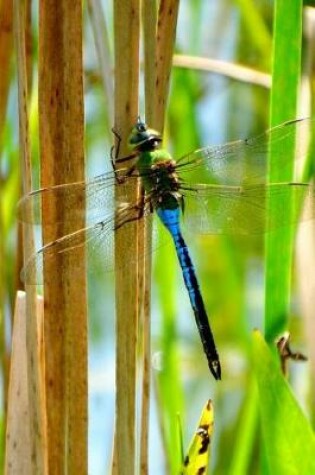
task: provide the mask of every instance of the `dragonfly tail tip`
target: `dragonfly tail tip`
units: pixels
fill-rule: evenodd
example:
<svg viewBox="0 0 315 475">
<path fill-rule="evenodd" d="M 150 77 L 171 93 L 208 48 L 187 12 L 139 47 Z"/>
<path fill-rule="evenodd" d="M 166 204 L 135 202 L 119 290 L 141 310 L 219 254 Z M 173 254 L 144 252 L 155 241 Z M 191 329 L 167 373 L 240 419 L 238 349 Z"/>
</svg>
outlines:
<svg viewBox="0 0 315 475">
<path fill-rule="evenodd" d="M 221 366 L 219 360 L 211 360 L 213 361 L 209 362 L 209 367 L 212 374 L 216 380 L 221 380 Z"/>
</svg>

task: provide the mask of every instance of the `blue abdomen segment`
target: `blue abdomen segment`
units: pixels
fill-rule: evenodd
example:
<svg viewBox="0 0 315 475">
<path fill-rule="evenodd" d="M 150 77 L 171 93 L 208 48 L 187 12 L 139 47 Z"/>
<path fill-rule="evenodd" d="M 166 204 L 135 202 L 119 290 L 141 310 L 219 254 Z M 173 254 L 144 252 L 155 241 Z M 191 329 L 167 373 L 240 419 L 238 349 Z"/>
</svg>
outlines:
<svg viewBox="0 0 315 475">
<path fill-rule="evenodd" d="M 207 357 L 209 368 L 215 379 L 221 379 L 221 369 L 218 355 L 215 344 L 213 335 L 210 326 L 199 286 L 193 264 L 190 257 L 188 249 L 180 230 L 180 207 L 173 209 L 168 209 L 158 208 L 156 211 L 162 222 L 171 234 L 175 244 L 177 254 L 181 267 L 186 287 L 187 288 L 191 304 L 194 311 L 195 318 L 203 346 L 204 351 Z"/>
</svg>

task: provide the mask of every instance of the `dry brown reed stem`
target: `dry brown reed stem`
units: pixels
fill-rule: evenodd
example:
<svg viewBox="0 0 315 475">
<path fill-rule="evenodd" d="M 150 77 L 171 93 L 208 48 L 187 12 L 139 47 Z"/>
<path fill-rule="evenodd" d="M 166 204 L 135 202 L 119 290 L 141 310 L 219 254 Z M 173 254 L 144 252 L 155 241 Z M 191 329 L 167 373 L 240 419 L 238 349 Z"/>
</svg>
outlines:
<svg viewBox="0 0 315 475">
<path fill-rule="evenodd" d="M 12 354 L 10 370 L 10 379 L 8 403 L 8 412 L 6 432 L 6 443 L 5 464 L 4 475 L 17 475 L 21 474 L 30 475 L 40 471 L 34 472 L 34 466 L 31 455 L 32 451 L 31 445 L 30 420 L 28 389 L 27 352 L 26 345 L 26 295 L 23 291 L 18 291 L 15 304 L 14 321 L 14 325 L 12 339 Z M 38 297 L 37 302 L 38 330 L 39 338 L 40 370 L 43 376 L 44 369 L 42 348 L 43 338 L 42 332 L 43 312 L 43 300 Z"/>
<path fill-rule="evenodd" d="M 161 1 L 158 12 L 158 21 L 156 18 L 156 10 L 153 8 L 147 8 L 147 18 L 144 18 L 145 43 L 145 94 L 146 114 L 147 122 L 162 133 L 164 126 L 164 120 L 168 94 L 169 92 L 169 82 L 172 66 L 172 59 L 174 51 L 179 1 Z M 144 309 L 144 364 L 143 397 L 141 428 L 141 438 L 140 465 L 142 474 L 148 473 L 148 440 L 149 420 L 150 374 L 150 338 L 149 317 L 151 260 L 148 258 L 145 264 Z M 145 256 L 150 256 L 152 230 L 150 223 L 145 229 L 145 235 L 146 249 Z"/>
<path fill-rule="evenodd" d="M 140 473 L 144 475 L 149 472 L 149 423 L 151 384 L 151 320 L 150 316 L 151 310 L 151 263 L 152 231 L 152 222 L 149 218 L 142 220 L 140 224 L 139 236 L 143 237 L 139 241 L 139 255 L 143 257 L 139 261 L 140 274 L 142 277 L 140 284 L 140 294 L 141 298 L 139 303 L 141 310 L 141 334 L 139 331 L 139 336 L 141 339 L 142 360 L 141 397 L 140 442 Z M 153 99 L 155 92 L 156 74 L 156 56 L 155 58 L 156 46 L 157 6 L 155 0 L 142 3 L 142 19 L 144 51 L 144 67 L 145 107 L 145 118 L 148 124 L 154 127 L 154 103 Z"/>
<path fill-rule="evenodd" d="M 45 375 L 47 402 L 48 464 L 49 473 L 87 474 L 87 319 L 85 250 L 83 246 L 73 255 L 59 255 L 48 261 L 44 261 L 45 332 Z M 41 0 L 39 12 L 39 126 L 41 169 L 41 187 L 84 180 L 84 143 L 82 40 L 82 4 L 81 0 L 67 1 Z M 72 214 L 74 208 L 81 208 L 85 205 L 83 201 L 69 203 L 66 198 L 62 201 L 42 200 L 43 237 L 45 243 L 84 227 L 84 217 L 74 220 Z M 58 222 L 58 227 L 47 226 L 48 222 Z"/>
<path fill-rule="evenodd" d="M 1 70 L 0 79 L 0 140 L 1 140 L 6 110 L 9 89 L 10 73 L 10 65 L 12 54 L 13 41 L 12 22 L 12 16 L 13 12 L 12 7 L 12 0 L 3 0 L 0 4 L 0 72 Z"/>
<path fill-rule="evenodd" d="M 137 239 L 138 227 L 136 222 L 127 227 L 122 227 L 116 234 L 115 247 L 116 277 L 116 391 L 115 443 L 113 472 L 122 475 L 131 475 L 135 473 L 135 440 L 136 378 L 136 358 L 138 323 L 138 269 L 134 262 L 137 251 Z M 139 0 L 130 0 L 123 2 L 114 2 L 115 61 L 115 128 L 122 137 L 120 156 L 127 156 L 130 152 L 126 147 L 127 137 L 138 113 L 139 50 Z M 134 186 L 130 186 L 127 192 L 127 200 L 136 201 L 138 194 L 138 187 L 135 182 Z M 119 201 L 121 190 L 117 186 L 116 197 Z"/>
<path fill-rule="evenodd" d="M 31 455 L 31 473 L 40 474 L 45 474 L 47 469 L 45 419 L 44 402 L 45 398 L 40 361 L 40 338 L 38 328 L 36 286 L 26 286 L 26 338 L 29 410 Z M 13 1 L 15 43 L 17 59 L 18 73 L 19 133 L 19 135 L 23 190 L 25 194 L 31 190 L 31 162 L 29 137 L 27 72 L 25 50 L 25 1 Z M 24 262 L 34 251 L 34 238 L 29 226 L 25 226 L 23 236 Z M 27 216 L 29 223 L 32 217 Z"/>
<path fill-rule="evenodd" d="M 26 63 L 27 75 L 28 91 L 30 97 L 32 93 L 33 79 L 33 44 L 32 39 L 33 41 L 32 34 L 32 0 L 26 0 L 25 15 L 25 47 Z"/>
<path fill-rule="evenodd" d="M 171 60 L 174 48 L 178 10 L 178 2 L 160 2 L 157 21 L 157 13 L 156 2 L 143 3 L 144 58 L 145 82 L 145 104 L 146 120 L 148 124 L 162 131 L 168 92 L 169 80 L 172 64 Z M 143 277 L 143 367 L 142 393 L 140 447 L 140 472 L 144 474 L 148 473 L 149 456 L 148 448 L 149 421 L 151 368 L 150 349 L 150 309 L 151 287 L 151 268 L 152 224 L 150 220 L 142 223 L 144 236 L 142 253 L 145 257 L 143 261 L 144 268 Z M 161 43 L 160 39 L 164 34 L 169 35 Z M 163 54 L 160 53 L 163 48 Z"/>
<path fill-rule="evenodd" d="M 185 55 L 173 55 L 173 65 L 177 67 L 190 69 L 204 71 L 224 76 L 230 79 L 255 85 L 268 89 L 271 87 L 271 75 L 245 66 L 221 60 L 210 58 Z"/>
<path fill-rule="evenodd" d="M 99 64 L 101 78 L 106 100 L 106 111 L 109 124 L 112 124 L 114 119 L 113 83 L 112 66 L 112 61 L 110 49 L 108 33 L 104 15 L 100 0 L 89 0 L 88 3 L 91 25 L 92 25 L 94 38 Z"/>
<path fill-rule="evenodd" d="M 145 111 L 146 120 L 149 125 L 162 131 L 168 90 L 169 79 L 172 63 L 172 59 L 175 38 L 178 9 L 178 2 L 161 2 L 159 7 L 158 20 L 156 2 L 144 2 L 143 7 L 144 55 L 145 85 Z M 150 308 L 151 286 L 151 260 L 150 256 L 152 229 L 151 223 L 148 219 L 146 223 L 142 222 L 144 239 L 142 253 L 145 257 L 142 263 L 144 267 L 143 278 L 143 320 L 143 370 L 141 412 L 140 457 L 140 472 L 144 474 L 148 473 L 148 463 L 149 459 L 148 448 L 150 393 L 150 377 L 151 373 L 150 346 Z M 169 36 L 163 38 L 164 33 Z"/>
<path fill-rule="evenodd" d="M 142 16 L 143 34 L 144 56 L 144 75 L 145 99 L 145 119 L 150 126 L 154 128 L 156 127 L 155 120 L 155 106 L 156 108 L 155 99 L 156 75 L 157 69 L 156 71 L 157 62 L 156 53 L 157 41 L 156 37 L 157 27 L 157 4 L 156 0 L 150 0 L 150 1 L 142 3 Z"/>
<path fill-rule="evenodd" d="M 170 72 L 171 72 L 175 41 L 177 20 L 178 16 L 179 0 L 161 0 L 158 13 L 157 36 L 156 59 L 156 74 L 155 113 L 156 118 L 155 125 L 160 132 L 163 132 L 164 119 L 169 87 Z"/>
</svg>

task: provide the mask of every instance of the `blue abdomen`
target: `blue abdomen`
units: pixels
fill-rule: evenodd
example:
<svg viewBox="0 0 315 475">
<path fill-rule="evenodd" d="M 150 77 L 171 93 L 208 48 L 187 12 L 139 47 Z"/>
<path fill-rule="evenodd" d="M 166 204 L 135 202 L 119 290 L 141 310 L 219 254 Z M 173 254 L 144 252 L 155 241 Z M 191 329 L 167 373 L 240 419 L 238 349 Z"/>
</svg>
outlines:
<svg viewBox="0 0 315 475">
<path fill-rule="evenodd" d="M 156 211 L 162 222 L 172 235 L 183 275 L 184 280 L 194 312 L 196 323 L 198 327 L 203 347 L 207 357 L 209 368 L 215 379 L 221 379 L 221 371 L 220 364 L 213 336 L 209 323 L 193 264 L 186 244 L 180 230 L 180 208 L 168 209 L 158 207 Z"/>
</svg>

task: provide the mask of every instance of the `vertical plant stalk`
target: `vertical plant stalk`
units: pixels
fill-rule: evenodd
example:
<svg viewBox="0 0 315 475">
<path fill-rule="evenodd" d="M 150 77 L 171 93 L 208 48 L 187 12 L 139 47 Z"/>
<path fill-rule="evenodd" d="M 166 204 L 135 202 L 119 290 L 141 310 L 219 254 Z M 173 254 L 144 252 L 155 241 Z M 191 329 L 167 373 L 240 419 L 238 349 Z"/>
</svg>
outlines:
<svg viewBox="0 0 315 475">
<path fill-rule="evenodd" d="M 2 0 L 0 4 L 0 68 L 1 72 L 0 79 L 0 144 L 1 144 L 3 128 L 5 117 L 8 97 L 10 76 L 10 63 L 12 55 L 13 40 L 12 23 L 12 17 L 13 13 L 12 6 L 13 5 L 12 0 Z"/>
<path fill-rule="evenodd" d="M 164 127 L 164 121 L 169 89 L 170 76 L 172 69 L 176 32 L 179 4 L 179 0 L 161 0 L 158 11 L 157 25 L 154 30 L 156 34 L 156 41 L 154 49 L 154 72 L 150 75 L 152 64 L 149 58 L 145 81 L 146 85 L 146 109 L 150 115 L 151 123 L 159 132 L 163 133 Z M 175 463 L 176 456 L 167 451 L 169 455 L 166 464 L 170 473 L 176 473 L 179 465 L 179 459 Z M 161 424 L 161 430 L 164 446 L 169 449 L 172 446 L 170 432 L 163 427 L 164 420 Z M 157 396 L 161 402 L 160 409 L 163 405 L 160 388 L 156 385 Z M 170 421 L 175 417 L 175 412 L 170 411 Z M 176 434 L 174 429 L 173 435 Z"/>
<path fill-rule="evenodd" d="M 253 446 L 256 441 L 257 444 L 257 437 L 259 433 L 258 425 L 259 423 L 259 413 L 258 396 L 256 380 L 252 378 L 248 383 L 246 394 L 243 404 L 242 411 L 242 415 L 237 426 L 237 438 L 230 453 L 230 461 L 229 474 L 238 475 L 246 473 L 250 473 L 253 454 Z"/>
<path fill-rule="evenodd" d="M 14 315 L 14 324 L 12 338 L 12 347 L 10 371 L 10 378 L 8 402 L 8 411 L 6 431 L 6 446 L 4 471 L 5 475 L 42 473 L 37 466 L 37 472 L 34 472 L 34 466 L 31 454 L 32 452 L 31 447 L 29 417 L 30 417 L 29 408 L 27 358 L 26 339 L 26 329 L 27 321 L 25 317 L 26 313 L 26 294 L 22 291 L 18 291 L 16 297 Z M 38 326 L 39 342 L 40 366 L 43 379 L 43 368 L 44 370 L 42 347 L 43 341 L 42 337 L 43 321 L 43 302 L 41 298 L 37 298 L 37 305 Z"/>
<path fill-rule="evenodd" d="M 115 245 L 116 279 L 116 413 L 113 472 L 122 475 L 133 475 L 135 471 L 135 431 L 136 423 L 135 419 L 136 403 L 136 358 L 138 323 L 138 268 L 133 264 L 127 265 L 134 261 L 137 250 L 138 223 L 134 222 L 119 229 L 116 234 Z M 123 2 L 114 2 L 115 61 L 115 128 L 122 138 L 120 150 L 120 156 L 125 156 L 131 153 L 126 146 L 128 134 L 137 117 L 138 107 L 139 55 L 139 0 L 130 0 Z M 127 200 L 136 201 L 138 194 L 138 187 L 136 183 L 127 190 Z M 121 191 L 118 185 L 115 198 L 119 200 Z"/>
<path fill-rule="evenodd" d="M 145 80 L 144 84 L 145 92 L 145 114 L 146 122 L 152 127 L 156 127 L 155 120 L 155 112 L 156 103 L 155 99 L 156 73 L 156 53 L 157 41 L 156 37 L 157 33 L 157 0 L 151 0 L 142 3 L 142 14 L 144 53 L 144 68 Z"/>
<path fill-rule="evenodd" d="M 12 55 L 13 43 L 13 17 L 12 0 L 3 0 L 0 4 L 0 93 L 0 161 L 1 159 L 3 126 L 4 126 L 8 97 L 10 81 L 10 64 Z M 8 370 L 5 339 L 6 332 L 4 314 L 4 297 L 6 292 L 5 285 L 6 280 L 5 277 L 5 254 L 4 233 L 2 217 L 3 217 L 2 210 L 0 206 L 0 350 L 1 356 L 0 356 L 3 379 L 3 399 L 2 412 L 5 416 L 7 402 Z M 0 185 L 0 203 L 3 204 L 2 195 L 2 188 Z M 0 451 L 3 447 L 4 439 L 1 439 Z"/>
<path fill-rule="evenodd" d="M 31 96 L 33 83 L 33 73 L 32 62 L 33 64 L 32 58 L 33 52 L 32 45 L 33 47 L 32 38 L 32 0 L 27 0 L 26 3 L 25 31 L 25 46 L 26 62 L 27 74 L 28 88 L 29 96 Z"/>
<path fill-rule="evenodd" d="M 152 261 L 151 257 L 152 241 L 152 220 L 148 217 L 146 220 L 142 220 L 140 224 L 139 236 L 144 238 L 139 241 L 139 255 L 145 256 L 140 260 L 139 265 L 142 270 L 140 273 L 143 277 L 140 289 L 142 299 L 140 299 L 142 311 L 141 315 L 142 345 L 142 353 L 143 357 L 142 364 L 142 389 L 140 431 L 140 473 L 144 475 L 149 472 L 149 453 L 148 449 L 149 441 L 149 424 L 151 383 L 151 268 Z M 157 9 L 156 0 L 146 2 L 142 2 L 142 18 L 144 45 L 145 103 L 145 117 L 146 121 L 149 125 L 154 127 L 154 111 L 155 103 L 154 99 L 155 95 L 156 71 L 155 63 L 156 59 L 156 38 L 157 16 Z"/>
<path fill-rule="evenodd" d="M 32 93 L 33 75 L 33 63 L 32 36 L 31 0 L 26 0 L 25 7 L 25 46 L 26 68 L 26 72 L 28 95 L 28 102 L 30 105 Z M 23 237 L 22 223 L 18 221 L 17 226 L 18 226 L 17 233 L 17 248 L 15 270 L 16 271 L 15 278 L 15 284 L 17 289 L 24 289 L 24 283 L 21 279 L 21 270 L 23 266 L 23 252 L 22 241 Z"/>
<path fill-rule="evenodd" d="M 286 0 L 276 0 L 275 5 L 273 54 L 272 73 L 271 108 L 271 125 L 275 125 L 295 117 L 297 108 L 297 98 L 300 76 L 302 40 L 302 0 L 294 1 L 288 10 Z M 288 319 L 291 279 L 292 247 L 292 229 L 288 228 L 266 235 L 266 273 L 265 308 L 265 334 L 268 342 L 273 342 L 276 336 L 286 327 Z M 285 174 L 279 167 L 277 163 L 277 154 L 270 150 L 269 175 L 270 182 L 291 181 L 293 177 L 295 142 L 293 139 L 287 151 L 287 160 L 291 162 L 291 169 Z M 292 203 L 288 202 L 287 213 L 291 212 Z M 270 202 L 270 213 L 272 213 L 272 202 Z"/>
<path fill-rule="evenodd" d="M 251 0 L 236 0 L 236 4 L 238 4 L 243 24 L 248 33 L 248 37 L 251 43 L 261 56 L 261 62 L 268 70 L 270 66 L 270 54 L 269 54 L 271 47 L 271 36 L 267 25 L 263 18 L 259 8 L 259 5 Z"/>
<path fill-rule="evenodd" d="M 178 2 L 161 2 L 159 8 L 159 18 L 157 22 L 157 3 L 153 0 L 143 3 L 144 56 L 145 74 L 145 112 L 146 120 L 149 125 L 162 131 L 163 127 L 166 100 L 168 92 L 169 79 L 171 70 L 178 9 Z M 151 288 L 151 258 L 152 236 L 152 223 L 148 218 L 139 236 L 144 236 L 143 247 L 139 254 L 145 256 L 143 263 L 143 284 L 141 288 L 143 295 L 143 368 L 141 414 L 140 457 L 140 466 L 142 474 L 148 473 L 148 443 L 150 396 L 150 371 L 151 363 L 150 354 L 151 350 L 150 337 L 150 310 Z M 164 34 L 169 35 L 164 38 Z"/>
<path fill-rule="evenodd" d="M 44 403 L 45 399 L 43 380 L 40 363 L 40 341 L 37 312 L 36 291 L 36 286 L 26 286 L 26 342 L 29 409 L 30 427 L 31 462 L 31 473 L 38 474 L 47 474 L 47 455 L 45 415 Z M 14 0 L 13 4 L 14 18 L 14 31 L 17 56 L 18 74 L 19 131 L 19 135 L 23 184 L 23 191 L 27 194 L 31 189 L 31 163 L 29 138 L 27 74 L 25 50 L 25 1 Z M 23 233 L 24 263 L 34 251 L 34 238 L 30 226 L 24 226 Z M 31 223 L 31 218 L 26 220 Z"/>
<path fill-rule="evenodd" d="M 83 246 L 75 252 L 56 256 L 54 260 L 44 261 L 45 331 L 45 360 L 47 405 L 48 463 L 49 473 L 87 473 L 87 330 L 85 250 Z M 40 2 L 39 20 L 39 123 L 41 166 L 41 183 L 42 187 L 84 180 L 84 142 L 83 77 L 82 54 L 82 1 L 76 0 L 71 2 L 64 0 L 57 2 L 53 0 L 44 0 Z M 43 235 L 44 243 L 50 242 L 59 236 L 68 234 L 85 226 L 83 217 L 73 221 L 73 207 L 83 208 L 84 202 L 68 202 L 65 196 L 63 203 L 43 200 L 42 207 Z M 57 222 L 58 226 L 48 226 L 47 222 Z"/>
<path fill-rule="evenodd" d="M 154 114 L 154 126 L 162 133 L 163 131 L 164 119 L 169 88 L 169 82 L 172 65 L 176 32 L 177 21 L 179 5 L 179 0 L 161 0 L 158 13 L 157 34 L 156 57 L 156 88 Z"/>
<path fill-rule="evenodd" d="M 10 356 L 6 352 L 6 336 L 5 313 L 4 314 L 5 306 L 5 296 L 6 292 L 5 281 L 6 270 L 5 263 L 6 262 L 5 255 L 5 246 L 4 229 L 2 203 L 3 203 L 2 196 L 2 191 L 0 186 L 0 361 L 3 380 L 1 387 L 3 394 L 3 401 L 1 405 L 1 411 L 3 415 L 3 419 L 6 420 L 6 415 L 8 400 L 8 363 Z M 5 446 L 4 441 L 4 430 L 1 430 L 0 435 L 0 449 L 1 453 L 4 453 Z"/>
<path fill-rule="evenodd" d="M 113 124 L 114 115 L 113 92 L 113 86 L 112 63 L 110 51 L 108 32 L 100 0 L 89 0 L 88 3 L 89 11 L 93 32 L 100 69 L 101 76 L 106 99 L 107 109 L 107 114 L 110 124 Z"/>
</svg>

